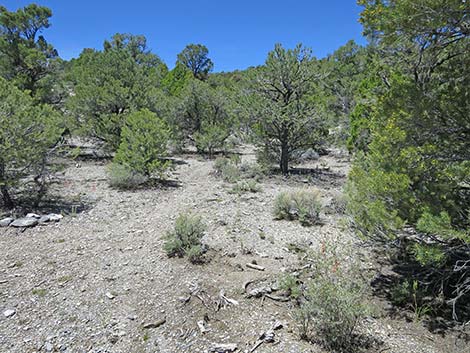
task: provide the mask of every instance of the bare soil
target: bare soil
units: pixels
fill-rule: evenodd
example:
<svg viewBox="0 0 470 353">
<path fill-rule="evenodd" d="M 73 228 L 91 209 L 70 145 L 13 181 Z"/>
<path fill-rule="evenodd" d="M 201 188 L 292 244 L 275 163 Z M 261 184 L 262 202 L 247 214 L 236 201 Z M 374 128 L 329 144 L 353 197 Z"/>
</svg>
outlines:
<svg viewBox="0 0 470 353">
<path fill-rule="evenodd" d="M 38 352 L 53 351 L 76 352 L 208 352 L 213 343 L 236 343 L 240 352 L 250 351 L 260 335 L 277 320 L 284 323 L 284 327 L 276 331 L 275 342 L 262 344 L 254 352 L 325 352 L 320 346 L 299 339 L 297 327 L 291 315 L 294 303 L 274 301 L 268 298 L 247 298 L 243 287 L 247 281 L 255 281 L 250 287 L 275 283 L 282 273 L 299 265 L 298 255 L 290 250 L 289 244 L 305 244 L 314 248 L 323 239 L 331 237 L 349 242 L 356 241 L 354 236 L 341 225 L 341 216 L 332 212 L 322 213 L 324 225 L 303 228 L 298 222 L 272 220 L 272 204 L 275 197 L 282 190 L 317 187 L 321 191 L 325 211 L 334 194 L 341 191 L 349 165 L 347 156 L 335 151 L 313 163 L 300 166 L 309 174 L 295 175 L 287 179 L 280 176 L 273 176 L 261 182 L 262 192 L 239 195 L 228 193 L 232 186 L 213 175 L 213 162 L 194 155 L 178 156 L 176 168 L 166 184 L 152 189 L 125 192 L 112 189 L 107 186 L 105 161 L 87 161 L 78 166 L 71 162 L 53 189 L 54 193 L 76 204 L 61 222 L 24 230 L 0 227 L 0 352 Z M 470 352 L 469 348 L 454 335 L 440 336 L 431 333 L 420 323 L 391 318 L 384 311 L 361 322 L 361 331 L 381 343 L 370 348 L 369 352 L 406 353 L 433 353 Z M 208 228 L 203 240 L 209 247 L 208 262 L 200 265 L 190 264 L 186 259 L 168 258 L 162 249 L 165 233 L 172 228 L 178 213 L 189 210 L 202 216 Z M 225 296 L 240 303 L 216 309 L 220 290 L 225 290 Z M 242 151 L 243 161 L 254 161 L 253 150 L 245 147 Z M 266 271 L 258 271 L 247 268 L 246 263 L 254 260 Z M 202 335 L 197 323 L 202 320 L 209 331 Z M 2 313 L 8 309 L 15 309 L 15 314 L 7 319 Z M 365 251 L 361 244 L 357 242 L 358 250 Z"/>
</svg>

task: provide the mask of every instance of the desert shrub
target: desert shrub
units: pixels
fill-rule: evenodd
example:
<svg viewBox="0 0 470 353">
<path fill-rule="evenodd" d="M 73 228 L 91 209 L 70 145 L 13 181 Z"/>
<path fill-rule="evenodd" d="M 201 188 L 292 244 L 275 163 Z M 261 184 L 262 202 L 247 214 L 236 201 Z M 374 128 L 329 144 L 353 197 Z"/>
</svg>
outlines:
<svg viewBox="0 0 470 353">
<path fill-rule="evenodd" d="M 214 163 L 214 171 L 216 175 L 221 177 L 225 181 L 233 183 L 239 180 L 241 175 L 240 170 L 236 164 L 231 160 L 227 158 L 217 158 Z"/>
<path fill-rule="evenodd" d="M 145 184 L 149 178 L 137 172 L 133 171 L 130 167 L 116 163 L 111 163 L 108 168 L 107 172 L 108 182 L 111 187 L 121 189 L 134 189 Z"/>
<path fill-rule="evenodd" d="M 113 162 L 125 166 L 135 173 L 149 177 L 156 172 L 161 176 L 164 171 L 168 168 L 169 163 L 162 158 L 166 154 L 169 137 L 170 132 L 165 122 L 156 116 L 156 114 L 145 109 L 137 112 L 132 113 L 127 117 L 125 126 L 123 127 L 121 135 L 121 141 Z"/>
<path fill-rule="evenodd" d="M 279 289 L 280 289 L 286 292 L 290 297 L 294 299 L 298 299 L 301 296 L 302 292 L 299 282 L 297 278 L 290 274 L 285 274 L 287 275 L 282 276 L 279 281 Z"/>
<path fill-rule="evenodd" d="M 275 199 L 273 212 L 275 219 L 299 220 L 302 225 L 309 225 L 318 224 L 320 220 L 321 203 L 319 199 L 319 192 L 317 191 L 297 190 L 299 191 L 287 192 L 281 192 Z"/>
<path fill-rule="evenodd" d="M 368 314 L 369 309 L 366 304 L 367 282 L 362 276 L 362 272 L 358 263 L 353 259 L 349 246 L 343 246 L 341 252 L 336 244 L 324 242 L 320 250 L 309 255 L 313 268 L 312 278 L 307 284 L 307 289 L 304 294 L 305 300 L 295 314 L 300 330 L 300 334 L 303 339 L 318 341 L 328 349 L 337 352 L 350 352 L 355 350 L 358 323 Z"/>
<path fill-rule="evenodd" d="M 201 217 L 185 213 L 182 213 L 177 217 L 174 229 L 167 233 L 165 242 L 163 247 L 168 256 L 172 257 L 176 256 L 181 257 L 187 256 L 191 262 L 198 262 L 203 253 L 201 240 L 204 234 L 206 227 L 202 221 Z"/>
<path fill-rule="evenodd" d="M 240 181 L 235 184 L 231 191 L 233 193 L 240 194 L 248 192 L 255 193 L 260 192 L 262 187 L 258 184 L 257 184 L 255 180 L 243 180 L 245 181 Z"/>
<path fill-rule="evenodd" d="M 243 175 L 244 178 L 253 179 L 259 182 L 260 181 L 269 173 L 269 169 L 268 169 L 264 166 L 262 164 L 256 163 L 244 163 L 240 165 L 240 170 Z"/>
<path fill-rule="evenodd" d="M 200 245 L 193 245 L 187 250 L 186 255 L 189 261 L 194 264 L 201 263 L 203 262 L 203 258 L 204 252 L 203 247 Z"/>
</svg>

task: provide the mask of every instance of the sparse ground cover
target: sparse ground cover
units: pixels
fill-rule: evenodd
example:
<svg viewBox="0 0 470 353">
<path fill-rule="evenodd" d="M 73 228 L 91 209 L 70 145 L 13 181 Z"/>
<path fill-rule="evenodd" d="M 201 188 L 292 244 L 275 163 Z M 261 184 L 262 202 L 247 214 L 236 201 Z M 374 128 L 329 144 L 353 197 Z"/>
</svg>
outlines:
<svg viewBox="0 0 470 353">
<path fill-rule="evenodd" d="M 351 234 L 336 206 L 349 166 L 347 155 L 338 151 L 330 151 L 329 155 L 300 166 L 306 174 L 294 174 L 287 178 L 277 175 L 257 179 L 258 191 L 233 193 L 233 185 L 214 173 L 214 162 L 194 155 L 180 155 L 168 183 L 159 187 L 129 191 L 121 191 L 108 187 L 105 161 L 85 161 L 78 165 L 71 162 L 52 189 L 53 192 L 77 203 L 76 212 L 70 212 L 60 223 L 23 230 L 0 228 L 0 289 L 0 352 L 64 351 L 69 352 L 207 352 L 216 344 L 236 344 L 239 352 L 250 352 L 262 334 L 279 321 L 284 326 L 274 331 L 274 342 L 263 341 L 255 352 L 326 352 L 319 343 L 300 340 L 296 296 L 291 294 L 289 302 L 280 299 L 287 274 L 302 279 L 309 274 L 305 271 L 306 251 L 321 249 L 325 241 L 336 241 L 338 248 L 351 243 L 365 273 L 381 270 L 371 256 L 370 251 Z M 464 340 L 453 331 L 444 336 L 432 334 L 419 320 L 409 321 L 389 315 L 389 303 L 370 296 L 369 302 L 375 309 L 358 323 L 358 332 L 370 342 L 361 346 L 365 352 L 464 352 L 469 350 Z M 192 264 L 186 258 L 168 257 L 164 249 L 165 238 L 174 228 L 177 216 L 189 212 L 200 215 L 206 227 L 202 241 L 208 248 L 204 264 Z M 320 223 L 306 227 L 295 221 L 273 219 L 274 200 L 281 192 L 319 190 L 321 204 Z M 255 163 L 253 148 L 240 148 L 241 163 Z M 14 310 L 14 314 L 6 317 L 5 310 Z"/>
</svg>

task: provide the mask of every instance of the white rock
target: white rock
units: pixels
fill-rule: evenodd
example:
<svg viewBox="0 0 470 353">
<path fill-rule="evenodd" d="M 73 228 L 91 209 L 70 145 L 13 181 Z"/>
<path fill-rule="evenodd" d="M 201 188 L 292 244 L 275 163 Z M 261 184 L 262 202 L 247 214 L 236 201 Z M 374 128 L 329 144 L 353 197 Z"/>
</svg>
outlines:
<svg viewBox="0 0 470 353">
<path fill-rule="evenodd" d="M 36 218 L 32 217 L 24 217 L 26 218 L 21 218 L 16 220 L 10 224 L 10 226 L 15 227 L 32 227 L 38 224 L 38 220 Z"/>
<path fill-rule="evenodd" d="M 0 222 L 0 227 L 8 227 L 14 220 L 13 218 L 9 217 L 8 218 L 2 219 Z"/>
<path fill-rule="evenodd" d="M 60 214 L 56 214 L 52 213 L 47 215 L 49 217 L 50 221 L 52 221 L 57 222 L 59 221 L 64 217 Z"/>
<path fill-rule="evenodd" d="M 16 310 L 12 309 L 8 309 L 3 312 L 4 316 L 8 318 L 14 316 L 16 314 Z"/>
<path fill-rule="evenodd" d="M 38 219 L 42 217 L 41 216 L 37 214 L 33 213 L 29 213 L 25 216 L 28 218 L 34 218 Z"/>
<path fill-rule="evenodd" d="M 107 294 L 105 294 L 108 299 L 114 299 L 115 297 L 112 293 L 108 292 L 105 293 Z"/>
</svg>

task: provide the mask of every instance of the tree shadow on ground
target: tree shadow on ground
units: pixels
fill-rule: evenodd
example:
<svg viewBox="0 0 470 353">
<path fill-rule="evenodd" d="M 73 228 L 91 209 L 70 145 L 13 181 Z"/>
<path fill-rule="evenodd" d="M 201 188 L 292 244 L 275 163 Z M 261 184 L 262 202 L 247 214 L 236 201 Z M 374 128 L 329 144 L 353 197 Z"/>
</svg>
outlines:
<svg viewBox="0 0 470 353">
<path fill-rule="evenodd" d="M 342 173 L 336 172 L 329 170 L 317 168 L 307 168 L 297 167 L 289 169 L 289 174 L 288 176 L 291 180 L 305 183 L 318 185 L 323 186 L 330 186 L 339 187 L 343 185 L 345 181 L 346 175 Z M 276 168 L 271 170 L 272 174 L 277 176 L 282 175 L 280 168 Z"/>
<path fill-rule="evenodd" d="M 346 346 L 338 347 L 328 347 L 328 345 L 320 340 L 316 340 L 315 338 L 308 340 L 309 341 L 323 347 L 328 350 L 333 352 L 344 353 L 352 353 L 350 352 L 359 353 L 367 353 L 373 351 L 385 351 L 383 347 L 384 342 L 378 338 L 368 334 L 353 334 Z"/>
<path fill-rule="evenodd" d="M 468 298 L 455 307 L 458 314 L 458 321 L 453 320 L 453 307 L 448 302 L 453 290 L 450 283 L 442 283 L 429 288 L 413 289 L 413 282 L 422 283 L 439 283 L 438 279 L 432 277 L 428 271 L 424 271 L 422 267 L 408 256 L 396 256 L 390 259 L 376 251 L 377 260 L 382 268 L 381 272 L 377 274 L 371 284 L 375 295 L 388 303 L 386 310 L 389 316 L 393 318 L 404 319 L 408 321 L 419 321 L 432 333 L 444 336 L 451 332 L 455 333 L 462 328 L 462 322 L 470 321 L 470 307 Z M 470 333 L 466 333 L 461 337 L 470 343 Z M 443 292 L 440 296 L 437 292 Z"/>
<path fill-rule="evenodd" d="M 17 206 L 11 210 L 3 210 L 5 214 L 9 214 L 15 217 L 22 217 L 28 213 L 47 214 L 51 213 L 67 215 L 77 215 L 89 210 L 94 206 L 93 202 L 83 200 L 83 199 L 78 200 L 61 196 L 45 197 L 38 204 L 36 198 L 24 196 L 21 199 L 17 200 Z"/>
</svg>

